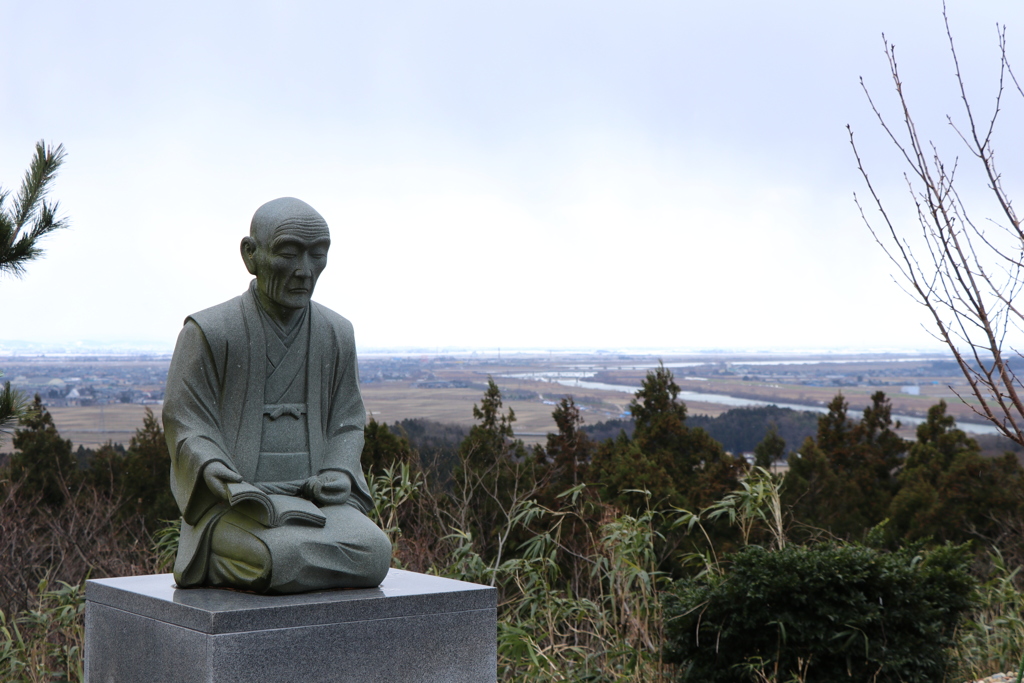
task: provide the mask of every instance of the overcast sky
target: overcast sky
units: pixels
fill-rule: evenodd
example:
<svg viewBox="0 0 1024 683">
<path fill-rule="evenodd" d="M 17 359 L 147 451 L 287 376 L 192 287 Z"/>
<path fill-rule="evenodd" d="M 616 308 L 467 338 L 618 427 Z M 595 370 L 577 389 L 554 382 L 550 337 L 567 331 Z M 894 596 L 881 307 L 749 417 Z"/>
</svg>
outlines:
<svg viewBox="0 0 1024 683">
<path fill-rule="evenodd" d="M 923 131 L 954 155 L 963 153 L 944 127 L 944 114 L 961 115 L 938 0 L 671 2 L 446 1 L 424 2 L 0 2 L 0 184 L 15 189 L 39 139 L 65 144 L 69 156 L 53 192 L 73 226 L 45 241 L 46 254 L 22 279 L 0 278 L 0 339 L 51 343 L 130 342 L 171 348 L 184 316 L 239 294 L 250 280 L 237 251 L 254 209 L 271 198 L 292 195 L 313 204 L 330 223 L 334 246 L 314 298 L 352 320 L 360 348 L 685 348 L 776 349 L 936 347 L 921 325 L 927 318 L 891 280 L 892 268 L 859 219 L 852 193 L 864 194 L 844 126 L 852 124 L 872 172 L 900 218 L 910 210 L 898 167 L 857 82 L 861 75 L 888 113 L 895 110 L 880 34 L 895 42 L 907 90 Z M 950 0 L 949 12 L 964 71 L 979 104 L 988 105 L 998 71 L 997 21 L 1007 23 L 1011 58 L 1024 66 L 1024 2 Z M 1011 194 L 1019 185 L 1021 108 L 1015 101 L 1004 114 L 1000 149 Z"/>
</svg>

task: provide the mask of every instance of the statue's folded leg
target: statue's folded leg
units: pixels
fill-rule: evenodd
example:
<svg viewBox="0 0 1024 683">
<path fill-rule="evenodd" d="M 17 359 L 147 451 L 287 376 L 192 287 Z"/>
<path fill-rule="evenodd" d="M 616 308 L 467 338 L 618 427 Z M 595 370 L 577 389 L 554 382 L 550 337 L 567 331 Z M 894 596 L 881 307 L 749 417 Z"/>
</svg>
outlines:
<svg viewBox="0 0 1024 683">
<path fill-rule="evenodd" d="M 321 508 L 328 520 L 323 528 L 303 525 L 289 525 L 261 531 L 260 538 L 270 550 L 273 566 L 267 593 L 293 593 L 313 590 L 339 588 L 376 587 L 382 582 L 390 567 L 393 549 L 388 538 L 373 522 L 357 509 L 348 505 L 334 505 Z"/>
<path fill-rule="evenodd" d="M 264 592 L 269 588 L 272 565 L 272 556 L 267 546 L 259 537 L 266 527 L 247 516 L 234 510 L 229 510 L 215 522 L 210 545 L 209 565 L 207 571 L 207 584 L 214 586 L 226 586 Z"/>
<path fill-rule="evenodd" d="M 234 510 L 228 511 L 216 523 L 212 534 L 206 584 L 214 586 L 227 586 L 269 593 L 291 593 L 336 588 L 375 587 L 382 582 L 390 566 L 392 551 L 391 543 L 383 532 L 356 508 L 346 505 L 321 507 L 328 520 L 323 528 L 298 524 L 269 528 Z"/>
</svg>

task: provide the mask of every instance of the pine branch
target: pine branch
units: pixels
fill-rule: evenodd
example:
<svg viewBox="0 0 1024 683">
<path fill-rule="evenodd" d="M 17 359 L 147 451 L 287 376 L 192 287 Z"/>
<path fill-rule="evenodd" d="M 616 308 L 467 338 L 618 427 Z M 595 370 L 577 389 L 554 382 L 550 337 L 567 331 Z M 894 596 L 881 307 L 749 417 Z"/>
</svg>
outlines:
<svg viewBox="0 0 1024 683">
<path fill-rule="evenodd" d="M 25 235 L 33 242 L 47 234 L 56 230 L 68 227 L 69 221 L 65 218 L 57 218 L 56 214 L 59 209 L 59 202 L 54 202 L 52 205 L 43 200 L 40 207 L 38 216 L 31 230 Z"/>
<path fill-rule="evenodd" d="M 25 414 L 27 403 L 23 395 L 18 391 L 12 388 L 9 381 L 3 384 L 3 388 L 0 391 L 0 434 L 10 433 L 10 428 Z"/>
<path fill-rule="evenodd" d="M 36 152 L 29 169 L 25 174 L 20 190 L 13 206 L 14 212 L 13 216 L 16 227 L 20 230 L 30 221 L 38 206 L 49 190 L 51 184 L 64 160 L 66 153 L 62 144 L 55 148 L 46 146 L 41 139 L 36 145 Z"/>
<path fill-rule="evenodd" d="M 40 140 L 36 145 L 35 155 L 23 180 L 20 190 L 9 211 L 3 206 L 9 193 L 0 188 L 0 274 L 6 271 L 18 276 L 23 275 L 26 263 L 41 256 L 43 252 L 39 242 L 41 238 L 56 230 L 68 227 L 68 219 L 58 217 L 59 202 L 47 203 L 45 198 L 66 156 L 64 145 L 48 146 Z"/>
</svg>

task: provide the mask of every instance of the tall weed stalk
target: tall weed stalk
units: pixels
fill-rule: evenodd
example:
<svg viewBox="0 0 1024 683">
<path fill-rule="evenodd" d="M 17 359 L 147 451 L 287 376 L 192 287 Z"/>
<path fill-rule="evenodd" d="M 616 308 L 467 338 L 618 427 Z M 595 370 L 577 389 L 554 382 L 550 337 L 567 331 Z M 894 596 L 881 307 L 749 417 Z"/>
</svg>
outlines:
<svg viewBox="0 0 1024 683">
<path fill-rule="evenodd" d="M 951 653 L 951 670 L 947 680 L 954 681 L 974 680 L 989 676 L 996 672 L 1017 671 L 1024 649 L 1024 593 L 1016 586 L 1020 578 L 1020 566 L 1011 568 L 1001 553 L 994 551 L 990 554 L 991 578 L 978 588 L 978 607 L 958 630 L 956 644 Z"/>
<path fill-rule="evenodd" d="M 11 683 L 79 683 L 84 680 L 83 663 L 84 624 L 84 581 L 73 585 L 62 581 L 54 589 L 44 580 L 37 588 L 34 606 L 12 617 L 0 611 L 0 678 Z"/>
<path fill-rule="evenodd" d="M 503 537 L 520 536 L 524 539 L 515 550 L 515 557 L 496 564 L 484 562 L 468 532 L 454 531 L 447 539 L 455 544 L 450 564 L 434 567 L 431 571 L 452 578 L 494 585 L 499 592 L 498 655 L 499 680 L 518 683 L 579 680 L 633 682 L 667 680 L 660 661 L 661 633 L 660 590 L 666 579 L 656 568 L 655 527 L 657 513 L 649 512 L 635 518 L 605 507 L 605 515 L 595 534 L 584 524 L 585 486 L 580 485 L 560 494 L 561 509 L 553 510 L 530 499 L 514 500 Z M 576 535 L 586 528 L 584 540 Z M 566 541 L 573 534 L 571 549 Z"/>
</svg>

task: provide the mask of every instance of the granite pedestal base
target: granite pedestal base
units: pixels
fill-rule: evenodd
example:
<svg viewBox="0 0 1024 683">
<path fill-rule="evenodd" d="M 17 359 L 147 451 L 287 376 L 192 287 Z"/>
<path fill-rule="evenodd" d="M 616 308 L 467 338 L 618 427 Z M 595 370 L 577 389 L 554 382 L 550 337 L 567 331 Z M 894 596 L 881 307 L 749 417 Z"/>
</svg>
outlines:
<svg viewBox="0 0 1024 683">
<path fill-rule="evenodd" d="M 496 679 L 496 591 L 489 587 L 393 569 L 379 588 L 327 591 L 287 596 L 263 596 L 222 589 L 177 589 L 171 574 L 91 580 L 86 588 L 85 676 L 87 683 L 242 683 L 397 682 L 493 683 Z"/>
</svg>

